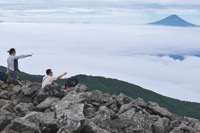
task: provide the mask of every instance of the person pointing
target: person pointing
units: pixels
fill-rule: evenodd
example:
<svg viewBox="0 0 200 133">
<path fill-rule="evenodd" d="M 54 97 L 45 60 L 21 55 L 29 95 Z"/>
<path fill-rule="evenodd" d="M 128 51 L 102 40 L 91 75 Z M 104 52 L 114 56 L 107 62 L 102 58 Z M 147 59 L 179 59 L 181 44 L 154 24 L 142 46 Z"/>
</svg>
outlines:
<svg viewBox="0 0 200 133">
<path fill-rule="evenodd" d="M 12 48 L 8 51 L 7 52 L 9 53 L 9 57 L 7 59 L 7 73 L 11 74 L 10 75 L 10 78 L 15 78 L 19 79 L 19 73 L 20 71 L 18 65 L 18 59 L 29 57 L 31 57 L 33 54 L 22 55 L 16 56 L 16 50 L 13 48 Z"/>
</svg>

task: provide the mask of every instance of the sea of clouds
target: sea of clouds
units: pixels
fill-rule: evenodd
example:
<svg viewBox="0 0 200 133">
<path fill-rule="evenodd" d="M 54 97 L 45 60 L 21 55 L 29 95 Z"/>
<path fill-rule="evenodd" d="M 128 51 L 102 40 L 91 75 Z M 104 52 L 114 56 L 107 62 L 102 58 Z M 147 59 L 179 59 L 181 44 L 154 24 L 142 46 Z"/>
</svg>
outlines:
<svg viewBox="0 0 200 133">
<path fill-rule="evenodd" d="M 159 20 L 172 14 L 176 14 L 187 21 L 195 24 L 200 25 L 200 1 L 196 0 L 150 0 L 78 0 L 0 0 L 0 65 L 7 66 L 6 60 L 8 56 L 7 50 L 13 47 L 17 50 L 17 55 L 34 53 L 33 57 L 19 60 L 19 66 L 22 71 L 32 74 L 36 74 L 45 75 L 45 70 L 51 67 L 56 77 L 66 71 L 69 72 L 65 78 L 78 74 L 84 74 L 96 76 L 102 76 L 114 78 L 132 83 L 166 96 L 187 101 L 200 102 L 200 81 L 200 58 L 194 55 L 200 55 L 200 40 L 199 36 L 200 32 L 200 28 L 190 28 L 154 26 L 144 25 L 145 24 Z M 184 57 L 184 60 L 176 60 L 170 57 L 174 56 Z"/>
<path fill-rule="evenodd" d="M 199 36 L 200 32 L 200 28 L 191 28 L 169 27 L 142 25 L 93 24 L 76 24 L 28 23 L 0 23 L 0 42 L 1 46 L 0 53 L 0 65 L 7 66 L 6 60 L 8 56 L 7 50 L 13 47 L 17 50 L 17 55 L 34 53 L 33 57 L 24 58 L 19 60 L 19 66 L 22 71 L 32 74 L 36 74 L 45 75 L 46 69 L 51 68 L 56 77 L 64 72 L 69 72 L 64 78 L 66 78 L 78 74 L 83 74 L 97 76 L 101 76 L 118 79 L 132 83 L 166 96 L 182 100 L 197 102 L 199 102 L 200 90 L 199 88 L 200 84 L 200 58 L 192 55 L 199 53 L 200 48 L 199 44 L 200 40 Z M 183 61 L 173 59 L 168 55 L 180 55 L 185 57 Z"/>
</svg>

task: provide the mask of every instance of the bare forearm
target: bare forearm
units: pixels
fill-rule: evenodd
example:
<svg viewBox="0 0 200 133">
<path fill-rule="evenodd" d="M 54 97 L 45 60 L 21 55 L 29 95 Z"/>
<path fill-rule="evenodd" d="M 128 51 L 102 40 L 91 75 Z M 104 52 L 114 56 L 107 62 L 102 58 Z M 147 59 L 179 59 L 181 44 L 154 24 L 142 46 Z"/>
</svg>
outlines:
<svg viewBox="0 0 200 133">
<path fill-rule="evenodd" d="M 56 78 L 59 79 L 68 73 L 66 72 L 61 75 Z"/>
</svg>

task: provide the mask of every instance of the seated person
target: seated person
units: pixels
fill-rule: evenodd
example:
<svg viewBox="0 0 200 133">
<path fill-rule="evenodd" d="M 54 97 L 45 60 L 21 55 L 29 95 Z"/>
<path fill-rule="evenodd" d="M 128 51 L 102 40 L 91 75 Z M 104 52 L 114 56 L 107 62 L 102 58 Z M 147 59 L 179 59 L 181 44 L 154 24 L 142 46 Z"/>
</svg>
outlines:
<svg viewBox="0 0 200 133">
<path fill-rule="evenodd" d="M 42 84 L 42 88 L 43 88 L 47 85 L 50 84 L 54 83 L 52 84 L 58 84 L 52 81 L 54 81 L 61 78 L 62 77 L 68 73 L 66 72 L 61 75 L 57 77 L 53 77 L 53 73 L 51 69 L 47 69 L 46 72 L 47 76 L 46 74 L 43 78 Z"/>
</svg>

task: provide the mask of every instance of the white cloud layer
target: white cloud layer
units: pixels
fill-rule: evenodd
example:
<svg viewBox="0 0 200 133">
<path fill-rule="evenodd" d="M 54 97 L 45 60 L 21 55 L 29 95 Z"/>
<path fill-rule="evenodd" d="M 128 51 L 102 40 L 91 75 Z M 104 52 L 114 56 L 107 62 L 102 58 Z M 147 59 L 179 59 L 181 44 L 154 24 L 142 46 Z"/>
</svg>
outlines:
<svg viewBox="0 0 200 133">
<path fill-rule="evenodd" d="M 7 50 L 12 47 L 16 48 L 18 54 L 27 54 L 34 53 L 33 57 L 19 60 L 19 63 L 21 70 L 32 74 L 42 74 L 44 75 L 47 68 L 52 68 L 55 76 L 67 71 L 68 73 L 67 77 L 78 74 L 83 74 L 115 78 L 133 83 L 161 94 L 178 99 L 190 101 L 200 102 L 199 98 L 200 94 L 199 86 L 200 72 L 200 58 L 191 55 L 198 54 L 200 50 L 200 40 L 199 36 L 200 32 L 200 28 L 188 28 L 166 27 L 156 26 L 134 25 L 113 25 L 73 24 L 36 24 L 0 23 L 0 42 L 1 46 L 0 53 L 0 65 L 6 66 L 6 59 L 8 55 Z M 185 56 L 185 60 L 182 61 L 173 59 L 168 56 L 159 57 L 160 53 L 165 55 L 172 54 L 181 55 Z"/>
</svg>

